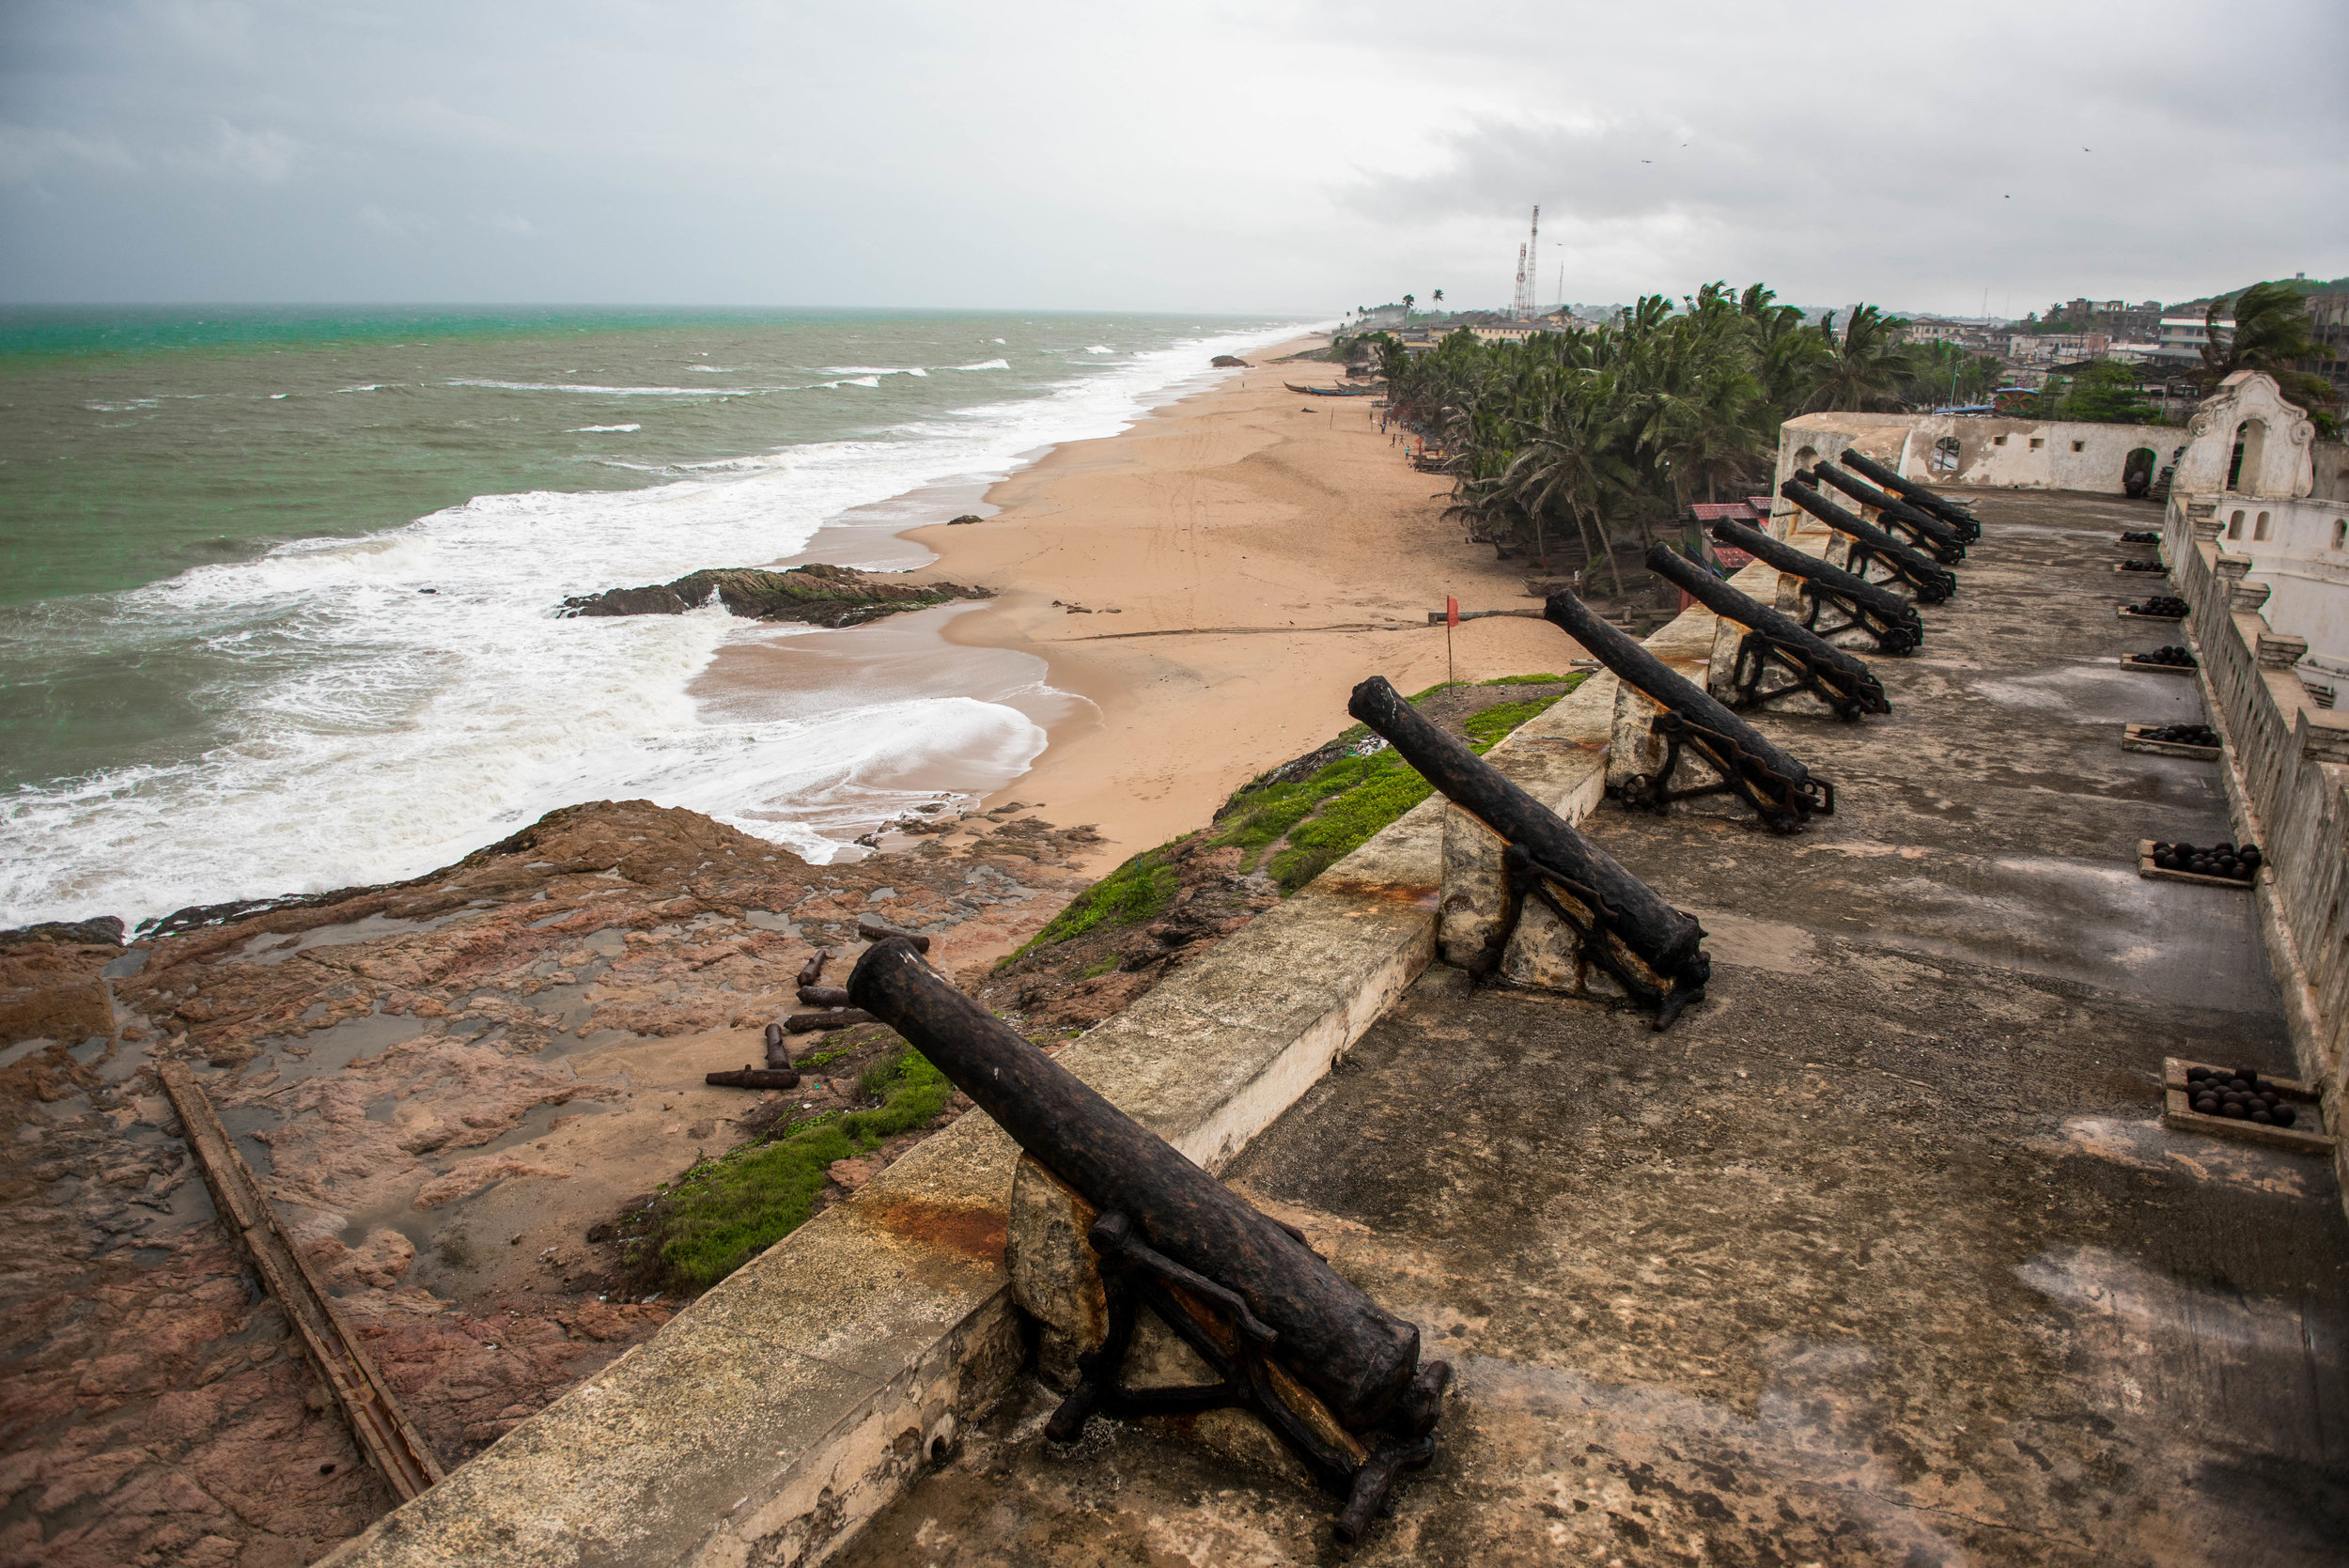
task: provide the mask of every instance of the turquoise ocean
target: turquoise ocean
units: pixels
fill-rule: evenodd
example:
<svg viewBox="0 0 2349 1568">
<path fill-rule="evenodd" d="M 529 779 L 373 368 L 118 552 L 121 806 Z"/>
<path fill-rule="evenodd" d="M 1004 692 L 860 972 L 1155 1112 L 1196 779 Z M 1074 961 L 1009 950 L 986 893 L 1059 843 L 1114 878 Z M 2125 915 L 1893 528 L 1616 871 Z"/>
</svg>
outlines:
<svg viewBox="0 0 2349 1568">
<path fill-rule="evenodd" d="M 1207 360 L 1280 342 L 1300 323 L 1268 318 L 750 310 L 391 307 L 32 309 L 0 309 L 0 926 L 106 913 L 138 921 L 187 906 L 395 879 L 440 866 L 561 804 L 612 797 L 692 806 L 820 860 L 912 800 L 936 798 L 938 758 L 952 757 L 955 792 L 983 794 L 1017 778 L 1042 747 L 1040 661 L 958 656 L 940 641 L 926 680 L 886 691 L 848 678 L 714 710 L 689 689 L 730 642 L 855 636 L 736 622 L 720 611 L 620 621 L 558 618 L 564 596 L 666 580 L 695 568 L 821 557 L 847 565 L 914 565 L 897 531 L 968 508 L 980 489 L 1057 442 L 1114 433 L 1150 407 L 1217 379 Z"/>
</svg>

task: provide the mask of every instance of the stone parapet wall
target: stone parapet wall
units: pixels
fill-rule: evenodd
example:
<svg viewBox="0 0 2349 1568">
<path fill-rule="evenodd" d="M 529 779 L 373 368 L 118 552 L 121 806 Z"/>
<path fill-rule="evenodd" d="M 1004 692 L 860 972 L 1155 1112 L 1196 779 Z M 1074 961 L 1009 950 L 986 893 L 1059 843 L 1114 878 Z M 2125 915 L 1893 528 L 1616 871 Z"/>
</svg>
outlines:
<svg viewBox="0 0 2349 1568">
<path fill-rule="evenodd" d="M 2349 894 L 2349 715 L 2319 708 L 2295 672 L 2308 642 L 2272 629 L 2262 610 L 2270 589 L 2245 581 L 2251 558 L 2228 553 L 2221 535 L 2236 497 L 2172 495 L 2165 514 L 2163 551 L 2175 594 L 2191 608 L 2186 632 L 2196 652 L 2208 716 L 2226 742 L 2223 773 L 2238 839 L 2260 843 L 2267 859 L 2254 893 L 2303 1078 L 2323 1085 L 2326 1130 L 2341 1137 L 2345 1016 L 2349 1016 L 2349 928 L 2342 907 Z M 2349 1190 L 2349 1162 L 2336 1147 L 2336 1166 Z"/>
</svg>

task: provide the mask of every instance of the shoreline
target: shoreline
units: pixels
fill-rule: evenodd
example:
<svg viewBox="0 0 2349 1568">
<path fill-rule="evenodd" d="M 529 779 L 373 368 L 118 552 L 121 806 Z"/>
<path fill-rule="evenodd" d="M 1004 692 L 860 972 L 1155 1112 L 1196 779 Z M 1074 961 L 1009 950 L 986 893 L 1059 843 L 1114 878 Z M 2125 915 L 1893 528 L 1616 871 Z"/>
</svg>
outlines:
<svg viewBox="0 0 2349 1568">
<path fill-rule="evenodd" d="M 1085 703 L 1047 726 L 1048 743 L 1024 772 L 987 798 L 1041 803 L 1058 823 L 1090 823 L 1102 837 L 1083 867 L 1094 874 L 1206 823 L 1234 789 L 1346 728 L 1346 693 L 1375 673 L 1411 691 L 1446 679 L 1445 636 L 1424 618 L 1451 594 L 1470 609 L 1529 606 L 1521 569 L 1470 543 L 1444 519 L 1439 479 L 1410 468 L 1362 401 L 1317 408 L 1282 384 L 1335 384 L 1336 365 L 1279 359 L 1328 341 L 1308 334 L 1258 352 L 1248 370 L 1154 407 L 1117 435 L 1063 443 L 986 490 L 993 515 L 978 525 L 912 527 L 901 536 L 936 552 L 924 572 L 991 587 L 997 597 L 948 619 L 940 634 L 954 648 L 1019 652 L 1042 660 L 1048 684 Z M 1467 622 L 1453 634 L 1453 662 L 1462 680 L 1560 669 L 1581 651 L 1548 625 L 1515 617 Z"/>
</svg>

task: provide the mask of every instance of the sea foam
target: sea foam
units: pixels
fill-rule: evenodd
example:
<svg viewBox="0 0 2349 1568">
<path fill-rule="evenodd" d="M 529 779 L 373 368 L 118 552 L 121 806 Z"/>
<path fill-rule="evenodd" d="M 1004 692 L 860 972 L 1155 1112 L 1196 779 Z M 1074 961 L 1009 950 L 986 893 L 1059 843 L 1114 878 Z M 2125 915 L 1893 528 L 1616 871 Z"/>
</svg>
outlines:
<svg viewBox="0 0 2349 1568">
<path fill-rule="evenodd" d="M 795 554 L 829 519 L 940 481 L 985 483 L 1042 445 L 1113 434 L 1156 402 L 1214 379 L 1205 361 L 1288 335 L 1263 332 L 1194 340 L 1087 371 L 1043 396 L 970 408 L 859 440 L 808 443 L 637 490 L 488 495 L 359 540 L 299 540 L 252 560 L 202 567 L 113 599 L 123 637 L 196 638 L 248 675 L 232 738 L 188 762 L 117 768 L 0 798 L 0 925 L 110 912 L 136 921 L 192 905 L 399 879 L 446 864 L 562 804 L 638 797 L 703 811 L 819 862 L 848 852 L 845 838 L 940 792 L 940 759 L 951 758 L 956 790 L 984 794 L 1014 781 L 1044 746 L 1042 661 L 1019 653 L 971 663 L 937 660 L 933 643 L 902 662 L 935 672 L 934 683 L 860 681 L 801 691 L 755 712 L 701 702 L 692 686 L 727 644 L 758 641 L 811 653 L 879 629 L 836 633 L 740 621 L 714 607 L 677 616 L 562 619 L 563 598 Z M 953 606 L 883 623 L 922 640 Z M 520 392 L 591 390 L 564 384 L 467 382 Z M 686 388 L 605 389 L 676 396 Z"/>
</svg>

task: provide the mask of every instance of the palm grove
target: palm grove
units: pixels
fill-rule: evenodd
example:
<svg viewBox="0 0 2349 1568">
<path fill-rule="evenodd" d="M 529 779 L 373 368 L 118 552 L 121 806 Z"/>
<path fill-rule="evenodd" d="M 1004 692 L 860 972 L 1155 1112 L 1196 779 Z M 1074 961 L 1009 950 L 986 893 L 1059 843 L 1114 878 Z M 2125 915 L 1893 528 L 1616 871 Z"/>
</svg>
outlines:
<svg viewBox="0 0 2349 1568">
<path fill-rule="evenodd" d="M 1737 292 L 1717 282 L 1674 305 L 1662 295 L 1645 297 L 1604 326 L 1487 343 L 1462 330 L 1418 356 L 1383 332 L 1338 343 L 1341 353 L 1377 356 L 1396 416 L 1432 439 L 1455 485 L 1453 515 L 1466 521 L 1471 537 L 1547 559 L 1552 547 L 1576 543 L 1622 581 L 1608 542 L 1635 535 L 1642 548 L 1686 515 L 1689 502 L 1742 495 L 1769 474 L 1781 420 L 1821 411 L 1890 411 L 1978 399 L 1998 383 L 1999 362 L 1947 345 L 1903 343 L 1905 321 L 1867 305 L 1812 321 L 1759 284 Z M 2310 353 L 2297 297 L 2263 284 L 2236 299 L 2237 330 L 2208 357 L 2203 375 L 2213 380 L 2246 365 L 2280 371 Z M 2126 371 L 2099 367 L 2074 385 L 2052 385 L 2040 397 L 2040 416 L 2136 421 L 2151 418 Z M 2294 377 L 2285 390 L 2309 396 L 2321 379 Z"/>
</svg>

